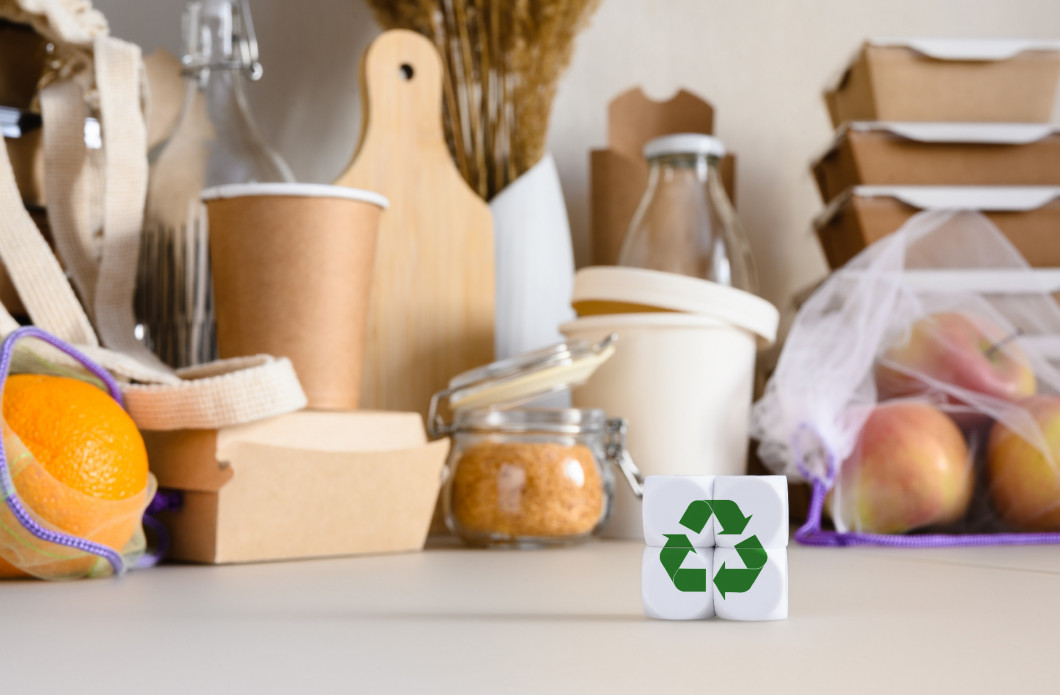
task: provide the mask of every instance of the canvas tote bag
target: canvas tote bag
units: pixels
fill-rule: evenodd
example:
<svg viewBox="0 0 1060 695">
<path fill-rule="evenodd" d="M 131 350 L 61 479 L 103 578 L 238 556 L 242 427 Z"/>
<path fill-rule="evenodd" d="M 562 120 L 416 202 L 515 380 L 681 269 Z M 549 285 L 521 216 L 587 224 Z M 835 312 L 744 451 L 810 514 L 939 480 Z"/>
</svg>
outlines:
<svg viewBox="0 0 1060 695">
<path fill-rule="evenodd" d="M 0 19 L 29 25 L 53 45 L 50 64 L 41 80 L 38 95 L 43 124 L 45 184 L 48 220 L 57 251 L 70 280 L 23 206 L 5 147 L 0 147 L 0 258 L 34 325 L 72 345 L 112 373 L 120 385 L 127 409 L 141 430 L 215 429 L 303 409 L 307 401 L 289 360 L 265 355 L 231 359 L 174 371 L 160 361 L 136 339 L 133 301 L 148 170 L 145 120 L 146 92 L 140 48 L 109 36 L 105 18 L 86 0 L 0 0 Z M 32 341 L 32 351 L 41 358 L 75 368 L 78 362 L 42 341 Z M 88 115 L 95 115 L 101 126 L 102 150 L 87 149 L 83 129 Z M 6 336 L 20 326 L 0 304 L 0 336 Z"/>
</svg>

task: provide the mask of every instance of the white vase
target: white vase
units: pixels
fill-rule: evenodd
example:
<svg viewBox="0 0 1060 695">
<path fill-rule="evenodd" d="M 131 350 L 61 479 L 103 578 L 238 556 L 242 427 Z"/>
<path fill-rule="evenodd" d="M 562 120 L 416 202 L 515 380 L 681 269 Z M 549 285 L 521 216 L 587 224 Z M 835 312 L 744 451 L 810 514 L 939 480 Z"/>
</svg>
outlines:
<svg viewBox="0 0 1060 695">
<path fill-rule="evenodd" d="M 496 303 L 495 348 L 498 360 L 564 341 L 558 327 L 574 317 L 571 305 L 574 269 L 573 253 L 568 219 L 557 170 L 552 156 L 547 154 L 542 160 L 499 193 L 490 203 L 494 222 L 496 262 Z"/>
</svg>

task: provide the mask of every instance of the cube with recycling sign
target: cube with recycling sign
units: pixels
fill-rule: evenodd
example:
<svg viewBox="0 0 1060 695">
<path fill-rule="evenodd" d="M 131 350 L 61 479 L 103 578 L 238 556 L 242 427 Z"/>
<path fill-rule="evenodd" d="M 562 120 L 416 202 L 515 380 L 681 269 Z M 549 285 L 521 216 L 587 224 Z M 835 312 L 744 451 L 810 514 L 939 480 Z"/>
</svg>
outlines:
<svg viewBox="0 0 1060 695">
<path fill-rule="evenodd" d="M 642 561 L 642 597 L 646 614 L 654 618 L 684 620 L 718 617 L 733 620 L 774 620 L 788 617 L 788 572 L 787 557 L 788 527 L 787 488 L 784 476 L 651 476 L 645 481 L 643 507 L 646 548 Z"/>
</svg>

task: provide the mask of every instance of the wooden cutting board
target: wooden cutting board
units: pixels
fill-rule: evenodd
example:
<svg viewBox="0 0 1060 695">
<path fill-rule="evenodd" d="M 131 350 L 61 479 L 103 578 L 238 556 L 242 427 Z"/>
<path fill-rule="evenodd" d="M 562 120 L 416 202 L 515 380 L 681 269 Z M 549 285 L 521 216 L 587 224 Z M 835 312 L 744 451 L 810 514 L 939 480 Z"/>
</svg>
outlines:
<svg viewBox="0 0 1060 695">
<path fill-rule="evenodd" d="M 442 63 L 433 43 L 420 35 L 403 29 L 386 32 L 367 49 L 361 68 L 362 104 L 365 116 L 361 142 L 348 169 L 337 178 L 335 184 L 378 191 L 391 202 L 381 219 L 369 314 L 361 403 L 362 409 L 426 412 L 432 395 L 458 373 L 492 361 L 494 349 L 495 264 L 492 221 L 487 204 L 467 186 L 452 161 L 444 136 L 442 121 Z"/>
</svg>

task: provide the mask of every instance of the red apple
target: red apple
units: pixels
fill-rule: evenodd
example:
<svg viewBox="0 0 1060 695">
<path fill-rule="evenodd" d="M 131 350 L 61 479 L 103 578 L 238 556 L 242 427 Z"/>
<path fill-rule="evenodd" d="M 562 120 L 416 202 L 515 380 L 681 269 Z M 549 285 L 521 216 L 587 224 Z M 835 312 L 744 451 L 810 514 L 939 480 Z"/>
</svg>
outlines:
<svg viewBox="0 0 1060 695">
<path fill-rule="evenodd" d="M 907 341 L 889 347 L 878 361 L 875 373 L 879 401 L 922 394 L 930 388 L 917 374 L 972 392 L 1010 401 L 1033 395 L 1036 391 L 1035 375 L 1025 354 L 1014 342 L 1004 342 L 1011 336 L 983 317 L 954 312 L 926 316 L 913 323 Z M 960 402 L 951 397 L 950 402 Z"/>
<path fill-rule="evenodd" d="M 853 454 L 843 463 L 831 501 L 832 516 L 841 527 L 856 531 L 888 534 L 899 533 L 924 526 L 954 522 L 963 516 L 969 505 L 973 489 L 973 464 L 965 441 L 959 429 L 947 415 L 930 405 L 913 401 L 899 401 L 876 406 L 864 425 Z"/>
<path fill-rule="evenodd" d="M 1025 400 L 1020 403 L 1041 432 L 1046 451 L 1042 452 L 1030 441 L 1001 422 L 997 422 L 992 429 L 988 445 L 988 466 L 991 500 L 1003 520 L 1021 529 L 1039 531 L 1060 531 L 1060 397 L 1040 395 Z"/>
</svg>

